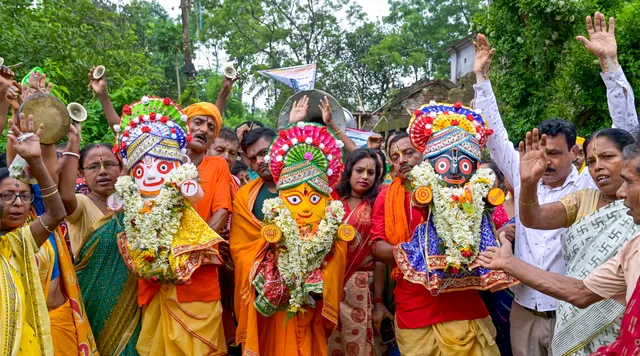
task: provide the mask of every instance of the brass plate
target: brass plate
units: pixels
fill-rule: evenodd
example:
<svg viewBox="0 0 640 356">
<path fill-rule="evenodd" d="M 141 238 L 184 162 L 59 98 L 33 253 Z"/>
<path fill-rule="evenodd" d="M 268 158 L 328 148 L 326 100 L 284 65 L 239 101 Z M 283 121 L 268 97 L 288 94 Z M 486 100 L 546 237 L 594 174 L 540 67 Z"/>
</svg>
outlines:
<svg viewBox="0 0 640 356">
<path fill-rule="evenodd" d="M 66 136 L 68 132 L 71 120 L 66 106 L 63 102 L 54 96 L 49 94 L 34 94 L 25 101 L 20 107 L 19 112 L 25 114 L 25 118 L 33 114 L 34 123 L 36 128 L 42 123 L 44 127 L 40 140 L 42 144 L 56 144 Z"/>
</svg>

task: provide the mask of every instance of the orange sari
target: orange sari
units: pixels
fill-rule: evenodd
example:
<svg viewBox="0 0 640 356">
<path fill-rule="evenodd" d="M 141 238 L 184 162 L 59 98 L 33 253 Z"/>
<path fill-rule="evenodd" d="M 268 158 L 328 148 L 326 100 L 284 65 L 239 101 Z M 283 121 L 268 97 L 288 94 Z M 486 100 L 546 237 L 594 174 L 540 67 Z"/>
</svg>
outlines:
<svg viewBox="0 0 640 356">
<path fill-rule="evenodd" d="M 347 246 L 345 242 L 338 242 L 334 245 L 333 256 L 322 270 L 324 281 L 323 300 L 318 303 L 316 308 L 307 310 L 287 320 L 287 312 L 279 312 L 268 318 L 259 314 L 254 306 L 255 292 L 251 283 L 255 273 L 269 246 L 260 233 L 263 224 L 252 213 L 252 209 L 263 182 L 261 179 L 256 179 L 239 190 L 234 201 L 233 210 L 234 214 L 230 232 L 230 247 L 235 266 L 235 300 L 234 306 L 238 322 L 236 342 L 243 344 L 243 355 L 251 356 L 255 355 L 272 356 L 286 355 L 291 356 L 325 356 L 327 352 L 327 340 L 338 324 L 338 310 L 342 292 Z"/>
</svg>

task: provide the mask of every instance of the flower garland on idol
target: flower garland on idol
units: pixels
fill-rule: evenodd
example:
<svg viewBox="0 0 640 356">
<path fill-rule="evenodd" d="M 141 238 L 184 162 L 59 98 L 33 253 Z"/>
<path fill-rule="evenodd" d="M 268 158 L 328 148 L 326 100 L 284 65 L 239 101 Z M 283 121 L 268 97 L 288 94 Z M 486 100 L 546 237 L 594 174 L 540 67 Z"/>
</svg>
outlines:
<svg viewBox="0 0 640 356">
<path fill-rule="evenodd" d="M 304 290 L 305 281 L 310 274 L 321 266 L 327 255 L 331 250 L 336 238 L 336 234 L 345 214 L 341 201 L 331 201 L 326 207 L 326 215 L 316 227 L 307 231 L 301 232 L 295 220 L 280 198 L 266 199 L 262 210 L 265 215 L 265 223 L 277 226 L 282 232 L 283 238 L 279 243 L 280 251 L 278 255 L 278 268 L 290 292 L 289 306 L 288 311 L 294 313 L 298 312 L 307 302 L 307 297 Z"/>
<path fill-rule="evenodd" d="M 294 219 L 291 212 L 281 197 L 265 200 L 262 211 L 265 215 L 262 233 L 266 240 L 271 244 L 277 256 L 277 267 L 289 293 L 287 311 L 293 315 L 302 310 L 306 305 L 315 305 L 305 288 L 308 277 L 323 266 L 336 240 L 349 241 L 355 237 L 355 229 L 351 226 L 343 223 L 345 212 L 341 201 L 328 201 L 325 210 L 325 215 L 318 223 L 310 225 Z M 337 183 L 344 168 L 341 160 L 343 143 L 334 136 L 326 127 L 313 123 L 298 122 L 281 130 L 270 146 L 269 153 L 265 158 L 280 192 L 297 187 L 305 183 L 327 199 Z"/>
<path fill-rule="evenodd" d="M 484 198 L 486 198 L 495 181 L 495 174 L 489 169 L 480 168 L 463 188 L 455 188 L 447 187 L 441 176 L 437 174 L 429 162 L 422 162 L 421 164 L 413 168 L 410 175 L 410 180 L 415 187 L 429 187 L 433 195 L 432 211 L 433 219 L 439 237 L 443 240 L 444 244 L 447 264 L 452 272 L 456 273 L 461 267 L 470 265 L 478 255 L 480 242 L 480 227 L 485 208 Z"/>
<path fill-rule="evenodd" d="M 145 202 L 139 191 L 137 186 L 132 177 L 126 176 L 119 177 L 115 186 L 117 193 L 123 197 L 124 203 L 124 222 L 128 240 L 128 248 L 138 275 L 142 278 L 165 283 L 173 283 L 177 281 L 172 265 L 175 263 L 170 253 L 174 237 L 180 227 L 185 201 L 178 187 L 187 180 L 194 180 L 198 178 L 198 171 L 194 164 L 187 163 L 173 170 L 170 174 L 168 181 L 164 185 L 155 199 Z"/>
</svg>

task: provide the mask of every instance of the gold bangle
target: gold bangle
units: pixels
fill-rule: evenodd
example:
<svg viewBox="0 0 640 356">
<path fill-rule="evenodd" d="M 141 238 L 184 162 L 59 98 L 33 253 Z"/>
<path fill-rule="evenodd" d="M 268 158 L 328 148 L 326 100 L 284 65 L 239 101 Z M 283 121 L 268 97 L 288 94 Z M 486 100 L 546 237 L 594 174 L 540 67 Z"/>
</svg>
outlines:
<svg viewBox="0 0 640 356">
<path fill-rule="evenodd" d="M 528 206 L 532 206 L 536 204 L 538 204 L 538 200 L 536 197 L 536 200 L 532 203 L 527 203 L 523 202 L 520 198 L 519 200 L 519 203 L 522 205 Z"/>
<path fill-rule="evenodd" d="M 343 132 L 343 130 L 339 130 L 334 133 L 336 136 Z"/>
<path fill-rule="evenodd" d="M 57 188 L 56 190 L 49 194 L 45 195 L 42 196 L 43 199 L 48 198 L 58 193 L 59 192 Z"/>
<path fill-rule="evenodd" d="M 41 191 L 42 192 L 46 190 L 52 189 L 53 188 L 57 188 L 57 185 L 54 183 L 53 185 L 45 188 L 42 188 L 40 189 Z"/>
<path fill-rule="evenodd" d="M 53 230 L 50 230 L 44 223 L 40 216 L 39 215 L 38 219 L 43 227 L 47 232 L 51 234 L 52 232 L 53 234 Z"/>
</svg>

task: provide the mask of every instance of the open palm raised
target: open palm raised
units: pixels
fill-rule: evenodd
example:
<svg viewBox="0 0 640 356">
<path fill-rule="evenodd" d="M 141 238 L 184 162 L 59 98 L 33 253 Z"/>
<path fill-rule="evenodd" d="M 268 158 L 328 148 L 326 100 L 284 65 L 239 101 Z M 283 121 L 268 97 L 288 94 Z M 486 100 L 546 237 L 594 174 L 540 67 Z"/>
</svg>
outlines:
<svg viewBox="0 0 640 356">
<path fill-rule="evenodd" d="M 534 128 L 533 132 L 527 132 L 525 142 L 521 141 L 519 145 L 520 159 L 520 171 L 522 184 L 535 185 L 543 177 L 547 164 L 547 156 L 546 151 L 547 139 L 546 135 L 539 136 L 539 130 Z"/>
</svg>

